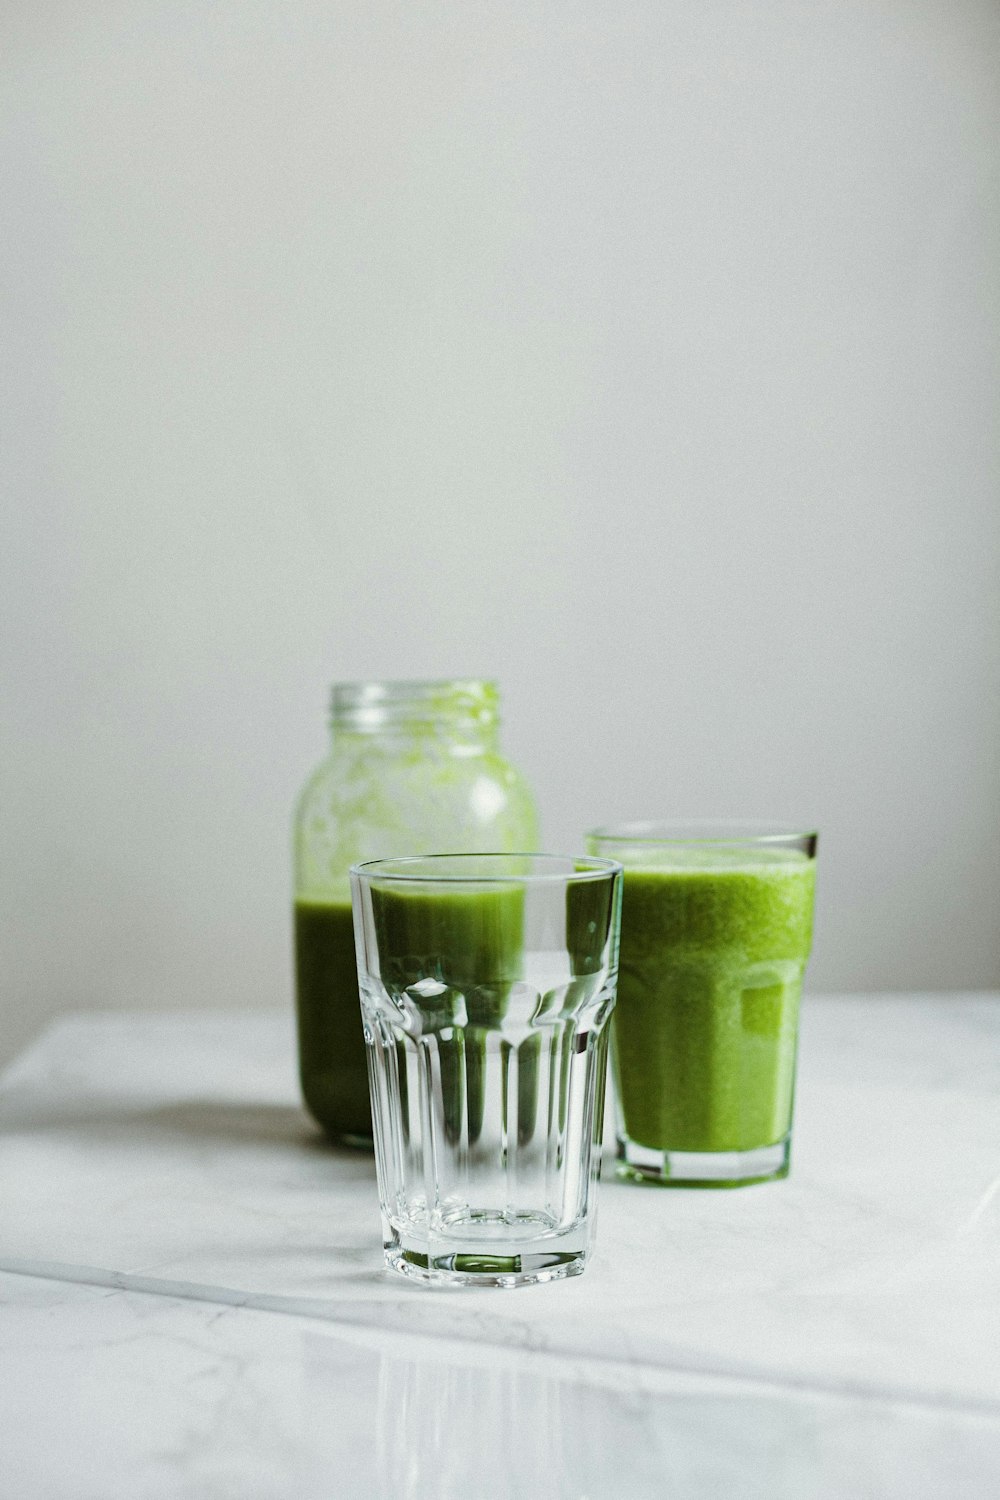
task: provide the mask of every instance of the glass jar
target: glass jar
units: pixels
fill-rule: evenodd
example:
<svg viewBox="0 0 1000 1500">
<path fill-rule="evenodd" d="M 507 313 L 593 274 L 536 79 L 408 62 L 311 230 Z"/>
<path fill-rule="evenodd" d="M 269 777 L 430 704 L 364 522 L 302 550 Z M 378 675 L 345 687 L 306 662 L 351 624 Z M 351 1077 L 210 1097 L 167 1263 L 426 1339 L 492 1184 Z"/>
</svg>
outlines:
<svg viewBox="0 0 1000 1500">
<path fill-rule="evenodd" d="M 311 1115 L 332 1139 L 347 1144 L 372 1144 L 365 1044 L 360 1010 L 348 871 L 353 863 L 376 858 L 434 853 L 531 852 L 537 848 L 538 830 L 534 800 L 524 778 L 499 754 L 498 694 L 494 683 L 477 680 L 343 683 L 332 688 L 332 750 L 308 780 L 298 802 L 294 824 L 296 986 L 300 1074 L 304 1098 Z"/>
</svg>

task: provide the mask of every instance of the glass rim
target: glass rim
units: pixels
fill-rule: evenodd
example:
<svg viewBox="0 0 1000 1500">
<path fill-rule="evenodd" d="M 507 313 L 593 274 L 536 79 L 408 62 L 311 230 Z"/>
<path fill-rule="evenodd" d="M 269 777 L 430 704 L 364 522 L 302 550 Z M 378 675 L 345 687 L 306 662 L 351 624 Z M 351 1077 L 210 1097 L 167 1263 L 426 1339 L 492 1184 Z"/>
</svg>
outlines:
<svg viewBox="0 0 1000 1500">
<path fill-rule="evenodd" d="M 644 843 L 662 845 L 689 845 L 712 844 L 763 845 L 817 840 L 819 835 L 816 827 L 807 823 L 795 824 L 769 820 L 739 819 L 697 819 L 693 820 L 641 820 L 603 825 L 587 830 L 585 838 L 604 843 Z"/>
<path fill-rule="evenodd" d="M 376 880 L 405 884 L 450 885 L 577 883 L 606 879 L 624 871 L 620 861 L 596 856 L 578 855 L 574 856 L 522 851 L 473 853 L 461 852 L 381 858 L 351 865 L 349 872 L 352 878 L 369 881 Z M 553 870 L 534 869 L 520 874 L 492 873 L 482 870 L 465 874 L 436 873 L 430 868 L 437 861 L 474 861 L 497 862 L 518 859 L 547 864 L 569 865 L 574 868 Z M 400 869 L 401 866 L 422 866 L 422 871 Z"/>
</svg>

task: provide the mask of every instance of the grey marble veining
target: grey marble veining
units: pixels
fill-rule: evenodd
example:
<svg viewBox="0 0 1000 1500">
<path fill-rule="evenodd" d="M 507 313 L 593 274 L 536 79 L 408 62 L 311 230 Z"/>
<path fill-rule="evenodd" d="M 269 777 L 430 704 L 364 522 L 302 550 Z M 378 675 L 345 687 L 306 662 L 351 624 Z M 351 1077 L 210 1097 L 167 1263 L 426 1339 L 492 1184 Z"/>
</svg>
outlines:
<svg viewBox="0 0 1000 1500">
<path fill-rule="evenodd" d="M 749 1500 L 816 1500 L 828 1496 L 912 1500 L 944 1494 L 978 1495 L 1000 1470 L 1000 1422 L 984 1415 L 710 1379 L 609 1362 L 590 1365 L 403 1334 L 393 1337 L 288 1318 L 123 1292 L 107 1293 L 0 1274 L 5 1379 L 0 1385 L 4 1493 L 55 1500 L 142 1495 L 153 1500 L 276 1500 L 293 1492 L 299 1500 L 399 1496 L 403 1500 L 462 1500 L 470 1494 L 513 1500 L 655 1500 L 675 1493 Z"/>
</svg>

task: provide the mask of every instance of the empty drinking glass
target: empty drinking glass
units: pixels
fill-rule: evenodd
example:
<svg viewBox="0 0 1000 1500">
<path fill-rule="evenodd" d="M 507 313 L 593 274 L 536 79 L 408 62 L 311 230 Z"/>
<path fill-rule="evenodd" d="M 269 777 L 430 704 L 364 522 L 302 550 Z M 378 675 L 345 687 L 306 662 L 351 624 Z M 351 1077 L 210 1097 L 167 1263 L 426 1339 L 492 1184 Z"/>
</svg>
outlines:
<svg viewBox="0 0 1000 1500">
<path fill-rule="evenodd" d="M 357 953 L 387 1264 L 426 1281 L 505 1286 L 549 1280 L 582 1272 L 592 1242 L 602 1129 L 609 1017 L 615 1001 L 620 900 L 620 865 L 612 860 L 535 855 L 486 854 L 390 859 L 355 866 L 351 873 Z"/>
</svg>

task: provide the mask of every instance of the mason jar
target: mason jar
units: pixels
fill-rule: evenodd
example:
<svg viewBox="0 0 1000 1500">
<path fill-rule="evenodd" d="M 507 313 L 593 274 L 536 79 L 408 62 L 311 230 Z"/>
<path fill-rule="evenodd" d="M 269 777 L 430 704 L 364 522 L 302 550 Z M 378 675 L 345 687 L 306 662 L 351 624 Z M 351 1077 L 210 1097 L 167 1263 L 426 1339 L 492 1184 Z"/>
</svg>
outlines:
<svg viewBox="0 0 1000 1500">
<path fill-rule="evenodd" d="M 492 681 L 472 680 L 341 683 L 332 688 L 330 753 L 307 780 L 298 802 L 294 824 L 296 993 L 300 1076 L 306 1107 L 328 1136 L 342 1144 L 371 1145 L 372 1133 L 365 1046 L 358 990 L 349 877 L 350 865 L 377 858 L 434 853 L 531 852 L 537 848 L 538 830 L 534 800 L 525 780 L 499 752 L 498 692 Z"/>
</svg>

